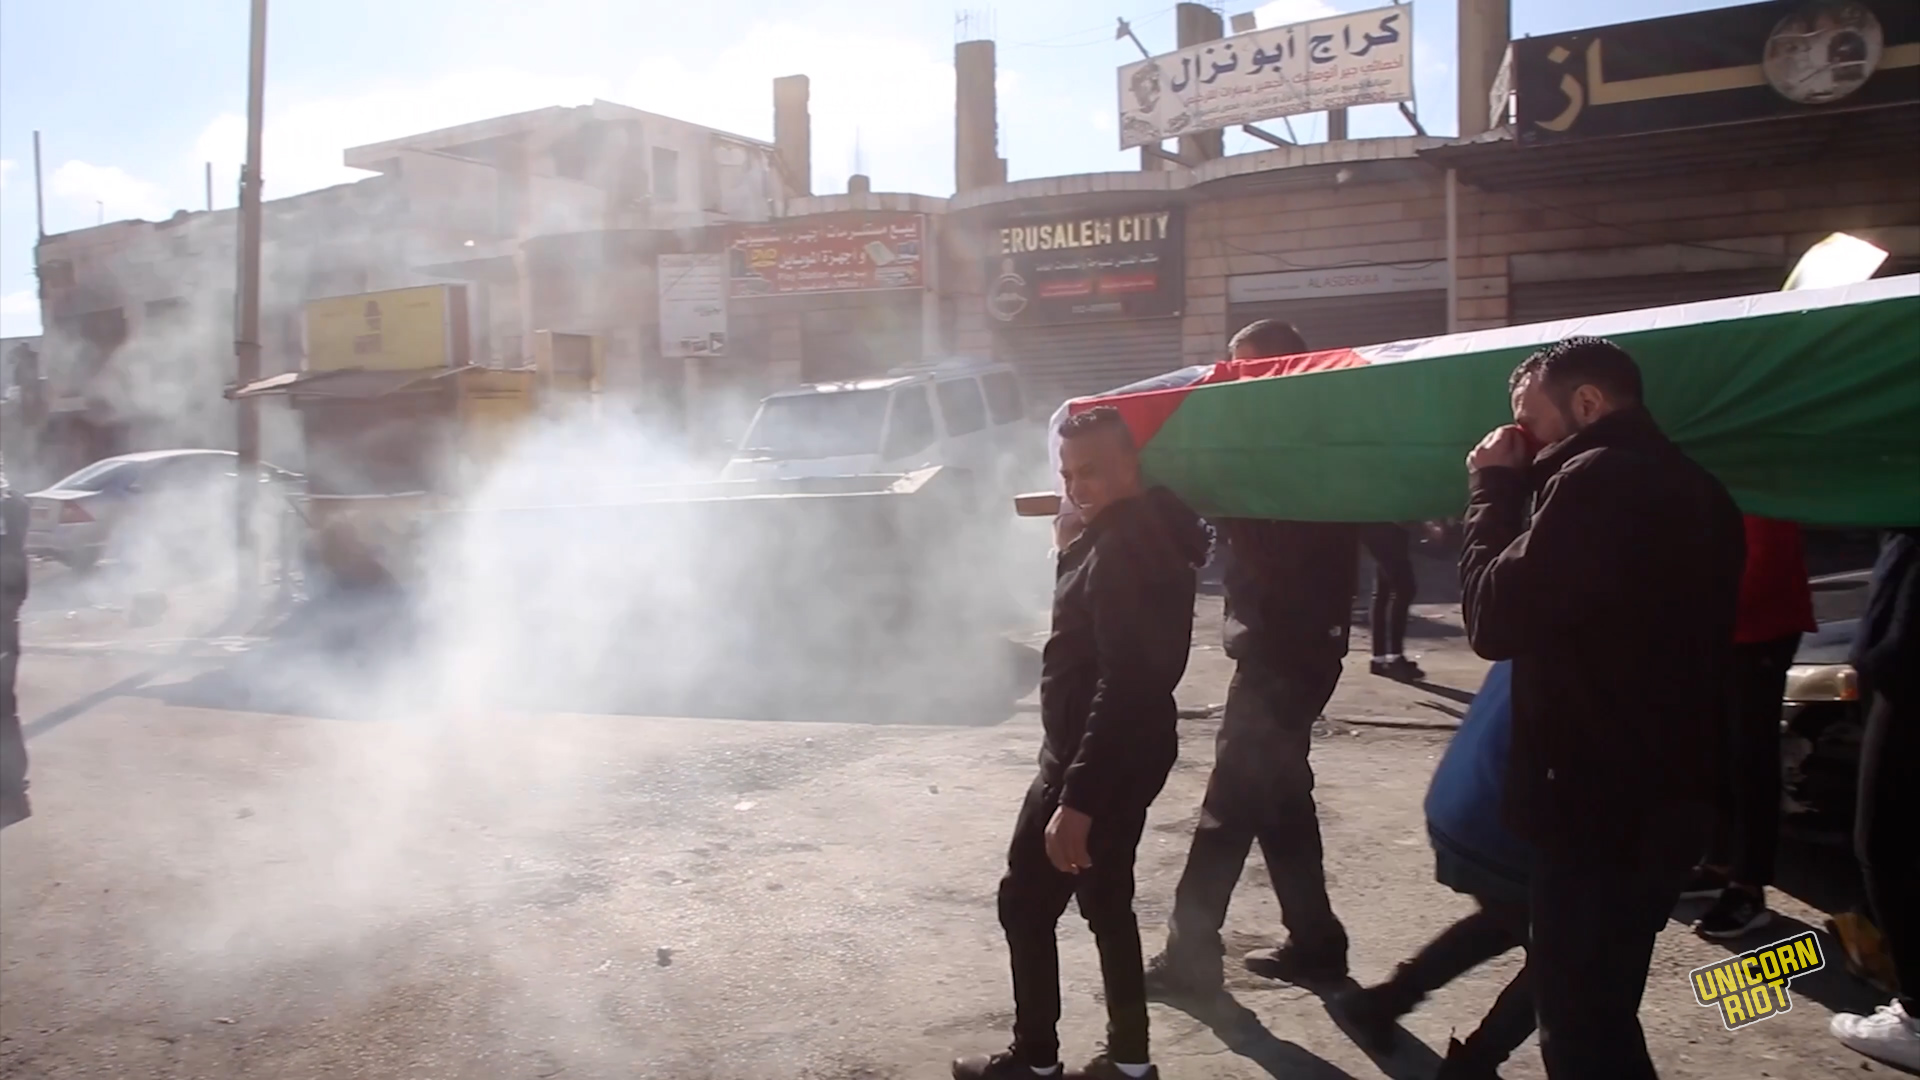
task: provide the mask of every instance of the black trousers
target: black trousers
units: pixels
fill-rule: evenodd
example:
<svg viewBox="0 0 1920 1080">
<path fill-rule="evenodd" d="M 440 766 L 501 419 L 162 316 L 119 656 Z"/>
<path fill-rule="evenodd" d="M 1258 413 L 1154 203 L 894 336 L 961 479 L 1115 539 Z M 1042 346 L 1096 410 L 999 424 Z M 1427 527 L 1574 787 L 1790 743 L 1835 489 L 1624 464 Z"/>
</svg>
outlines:
<svg viewBox="0 0 1920 1080">
<path fill-rule="evenodd" d="M 1045 830 L 1058 805 L 1059 791 L 1041 776 L 1031 785 L 1019 812 L 998 897 L 999 917 L 1008 938 L 1015 1000 L 1014 1051 L 1028 1065 L 1044 1067 L 1059 1062 L 1057 1027 L 1061 1007 L 1056 927 L 1070 899 L 1077 898 L 1080 910 L 1093 932 L 1100 958 L 1108 1016 L 1108 1053 L 1115 1062 L 1149 1062 L 1147 1006 L 1141 940 L 1133 906 L 1135 852 L 1145 824 L 1146 808 L 1159 789 L 1141 793 L 1138 809 L 1094 817 L 1088 843 L 1092 867 L 1074 875 L 1056 870 L 1045 853 Z"/>
<path fill-rule="evenodd" d="M 1262 657 L 1240 658 L 1229 687 L 1223 719 L 1216 740 L 1216 756 L 1188 859 L 1176 891 L 1168 942 L 1169 958 L 1181 964 L 1218 966 L 1224 950 L 1220 936 L 1232 894 L 1254 841 L 1260 844 L 1286 927 L 1294 940 L 1310 945 L 1345 943 L 1345 932 L 1332 910 L 1326 890 L 1322 844 L 1312 792 L 1315 780 L 1309 763 L 1313 724 L 1330 698 L 1341 673 L 1338 657 L 1299 659 L 1283 665 Z"/>
<path fill-rule="evenodd" d="M 1369 623 L 1373 657 L 1404 655 L 1410 608 L 1415 592 L 1415 577 L 1410 555 L 1411 538 L 1406 528 L 1396 524 L 1375 523 L 1360 526 L 1361 540 L 1375 565 L 1374 589 Z"/>
<path fill-rule="evenodd" d="M 1893 961 L 1902 1004 L 1910 1017 L 1920 1017 L 1920 845 L 1914 841 L 1916 790 L 1920 790 L 1920 710 L 1898 706 L 1883 694 L 1875 694 L 1862 744 L 1855 828 L 1855 846 L 1876 923 L 1886 939 Z"/>
<path fill-rule="evenodd" d="M 1403 993 L 1409 1006 L 1474 968 L 1514 948 L 1527 946 L 1529 915 L 1526 903 L 1476 896 L 1480 909 L 1451 925 L 1410 960 L 1399 966 L 1388 985 Z M 1464 1042 L 1469 1059 L 1493 1068 L 1506 1060 L 1535 1030 L 1535 1009 L 1528 967 L 1523 967 L 1504 988 L 1476 1030 Z"/>
<path fill-rule="evenodd" d="M 1625 811 L 1594 807 L 1625 840 L 1605 847 L 1555 837 L 1537 844 L 1531 884 L 1529 978 L 1535 999 L 1542 1055 L 1550 1080 L 1656 1080 L 1638 1017 L 1654 944 L 1706 839 L 1712 812 L 1709 806 L 1677 804 Z"/>
<path fill-rule="evenodd" d="M 1799 646 L 1800 633 L 1772 641 L 1736 645 L 1733 652 L 1731 698 L 1727 712 L 1725 759 L 1715 821 L 1706 863 L 1728 867 L 1731 880 L 1742 885 L 1762 887 L 1773 884 L 1781 808 L 1780 726 L 1787 671 Z"/>
</svg>

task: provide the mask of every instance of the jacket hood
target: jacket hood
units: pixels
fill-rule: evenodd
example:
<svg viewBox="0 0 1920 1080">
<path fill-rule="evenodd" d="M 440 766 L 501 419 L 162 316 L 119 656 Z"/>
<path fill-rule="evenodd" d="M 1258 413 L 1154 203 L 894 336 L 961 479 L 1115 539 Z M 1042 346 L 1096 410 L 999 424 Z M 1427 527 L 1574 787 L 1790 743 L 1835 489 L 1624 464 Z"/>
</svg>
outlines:
<svg viewBox="0 0 1920 1080">
<path fill-rule="evenodd" d="M 1156 547 L 1176 554 L 1182 562 L 1197 568 L 1205 565 L 1210 556 L 1214 539 L 1214 530 L 1177 496 L 1165 488 L 1153 487 L 1141 495 L 1112 504 L 1099 517 L 1091 534 L 1115 534 L 1115 539 L 1130 546 Z"/>
</svg>

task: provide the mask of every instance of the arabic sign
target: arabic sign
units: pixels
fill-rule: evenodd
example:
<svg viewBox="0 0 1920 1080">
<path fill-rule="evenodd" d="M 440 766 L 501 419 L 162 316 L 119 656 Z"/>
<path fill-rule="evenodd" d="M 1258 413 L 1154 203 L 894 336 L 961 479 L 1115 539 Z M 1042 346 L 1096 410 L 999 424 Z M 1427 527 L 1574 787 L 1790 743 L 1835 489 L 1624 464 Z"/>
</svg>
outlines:
<svg viewBox="0 0 1920 1080">
<path fill-rule="evenodd" d="M 692 254 L 661 254 L 657 261 L 657 277 L 661 355 L 667 357 L 726 356 L 728 279 L 726 254 L 717 253 Z"/>
<path fill-rule="evenodd" d="M 1127 65 L 1118 74 L 1121 149 L 1176 136 L 1297 114 L 1412 99 L 1412 7 L 1400 6 L 1240 34 Z"/>
<path fill-rule="evenodd" d="M 1313 300 L 1326 297 L 1367 295 L 1445 289 L 1447 284 L 1447 267 L 1443 260 L 1420 266 L 1403 267 L 1375 265 L 1335 269 L 1268 273 L 1230 276 L 1227 280 L 1228 301 L 1232 304 Z"/>
<path fill-rule="evenodd" d="M 466 307 L 464 286 L 435 285 L 314 300 L 305 305 L 306 371 L 320 371 L 348 369 L 395 370 L 466 365 Z"/>
<path fill-rule="evenodd" d="M 1182 269 L 1183 236 L 1178 208 L 1133 213 L 1070 219 L 1036 218 L 1008 221 L 994 231 L 987 266 L 987 312 L 1001 326 L 1179 316 L 1184 295 Z"/>
<path fill-rule="evenodd" d="M 1513 41 L 1517 138 L 1530 144 L 1687 128 L 1779 116 L 1920 101 L 1920 7 L 1907 0 L 1816 0 L 1798 4 L 1762 3 Z"/>
<path fill-rule="evenodd" d="M 735 297 L 922 287 L 926 223 L 924 215 L 901 213 L 825 215 L 760 226 L 744 226 L 735 233 L 729 254 L 730 294 Z"/>
</svg>

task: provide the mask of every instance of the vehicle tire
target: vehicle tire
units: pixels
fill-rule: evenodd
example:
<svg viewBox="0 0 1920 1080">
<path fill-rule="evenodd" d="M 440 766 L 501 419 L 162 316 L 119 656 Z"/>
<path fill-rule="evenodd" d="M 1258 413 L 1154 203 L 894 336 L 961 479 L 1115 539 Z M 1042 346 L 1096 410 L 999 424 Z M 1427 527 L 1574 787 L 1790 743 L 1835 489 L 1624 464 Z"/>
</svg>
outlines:
<svg viewBox="0 0 1920 1080">
<path fill-rule="evenodd" d="M 56 560 L 75 573 L 88 573 L 96 568 L 101 556 L 97 549 L 88 548 L 56 556 Z"/>
</svg>

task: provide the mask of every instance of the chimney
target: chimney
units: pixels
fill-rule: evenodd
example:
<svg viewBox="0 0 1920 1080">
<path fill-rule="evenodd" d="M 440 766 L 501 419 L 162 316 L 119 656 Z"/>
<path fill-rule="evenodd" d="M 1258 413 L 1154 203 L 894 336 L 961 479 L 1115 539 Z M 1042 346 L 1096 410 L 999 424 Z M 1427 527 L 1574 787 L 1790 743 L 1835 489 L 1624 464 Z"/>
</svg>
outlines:
<svg viewBox="0 0 1920 1080">
<path fill-rule="evenodd" d="M 997 154 L 996 46 L 990 39 L 957 43 L 955 48 L 956 94 L 955 191 L 959 193 L 1004 182 L 1005 162 Z"/>
<path fill-rule="evenodd" d="M 848 195 L 871 195 L 871 181 L 869 176 L 857 173 L 849 176 L 847 189 Z"/>
<path fill-rule="evenodd" d="M 1481 134 L 1488 130 L 1490 111 L 1489 98 L 1510 38 L 1511 0 L 1458 0 L 1458 131 L 1462 138 Z"/>
<path fill-rule="evenodd" d="M 791 196 L 811 196 L 811 145 L 809 108 L 810 86 L 808 76 L 793 75 L 774 79 L 774 140 L 785 188 Z"/>
<path fill-rule="evenodd" d="M 1176 8 L 1177 46 L 1182 49 L 1220 39 L 1223 35 L 1223 21 L 1220 13 L 1202 4 L 1194 3 L 1179 3 Z M 1224 133 L 1221 129 L 1180 137 L 1177 145 L 1181 158 L 1194 162 L 1224 157 Z"/>
</svg>

